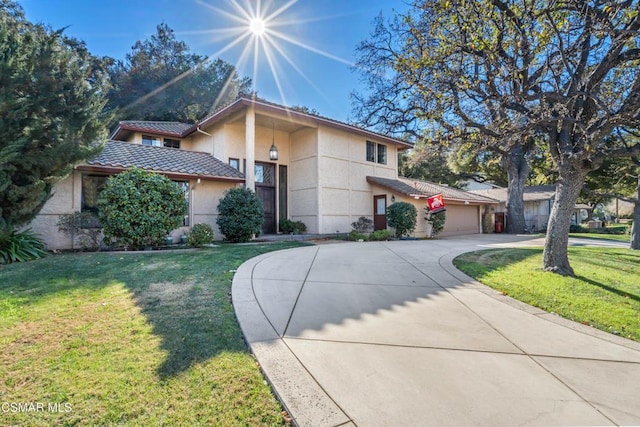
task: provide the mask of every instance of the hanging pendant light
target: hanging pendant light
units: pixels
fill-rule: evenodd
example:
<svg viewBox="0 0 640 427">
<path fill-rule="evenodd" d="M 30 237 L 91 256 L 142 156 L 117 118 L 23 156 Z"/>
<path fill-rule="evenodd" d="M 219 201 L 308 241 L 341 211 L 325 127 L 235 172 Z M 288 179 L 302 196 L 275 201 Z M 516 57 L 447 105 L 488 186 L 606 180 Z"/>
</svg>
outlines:
<svg viewBox="0 0 640 427">
<path fill-rule="evenodd" d="M 278 160 L 278 150 L 276 146 L 275 145 L 275 133 L 274 124 L 272 120 L 272 144 L 269 151 L 269 156 L 270 160 L 274 161 Z"/>
</svg>

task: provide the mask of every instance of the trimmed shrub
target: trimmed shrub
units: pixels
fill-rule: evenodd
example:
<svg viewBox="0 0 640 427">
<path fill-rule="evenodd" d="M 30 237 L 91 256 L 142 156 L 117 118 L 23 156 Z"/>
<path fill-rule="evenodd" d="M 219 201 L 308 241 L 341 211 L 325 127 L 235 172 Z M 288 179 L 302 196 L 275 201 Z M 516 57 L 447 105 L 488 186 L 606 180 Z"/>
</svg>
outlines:
<svg viewBox="0 0 640 427">
<path fill-rule="evenodd" d="M 279 228 L 281 232 L 285 234 L 289 234 L 293 233 L 294 228 L 292 220 L 284 218 L 279 221 Z"/>
<path fill-rule="evenodd" d="M 5 227 L 0 228 L 0 264 L 7 264 L 15 262 L 23 262 L 36 259 L 41 258 L 47 255 L 44 243 L 30 228 L 19 232 L 11 228 Z"/>
<path fill-rule="evenodd" d="M 110 243 L 114 241 L 127 248 L 136 249 L 163 244 L 166 235 L 181 226 L 187 211 L 186 201 L 183 192 L 178 184 L 161 175 L 134 168 L 130 170 L 110 177 L 107 181 L 98 199 L 99 219 L 102 224 L 106 242 Z"/>
<path fill-rule="evenodd" d="M 59 219 L 57 223 L 58 229 L 70 238 L 73 243 L 79 237 L 79 243 L 85 248 L 99 251 L 101 248 L 101 241 L 102 227 L 97 216 L 90 212 L 77 212 L 69 214 L 60 215 Z"/>
<path fill-rule="evenodd" d="M 214 232 L 212 227 L 208 224 L 202 223 L 198 223 L 193 226 L 187 235 L 187 245 L 194 247 L 201 247 L 204 245 L 212 243 L 214 239 Z"/>
<path fill-rule="evenodd" d="M 374 227 L 373 220 L 369 218 L 362 216 L 359 219 L 351 224 L 354 231 L 358 232 L 359 233 L 368 233 L 372 232 Z"/>
<path fill-rule="evenodd" d="M 279 223 L 279 227 L 281 232 L 285 234 L 303 234 L 307 231 L 306 225 L 301 221 L 294 221 L 287 219 L 282 219 Z"/>
<path fill-rule="evenodd" d="M 233 188 L 225 192 L 225 196 L 220 201 L 217 208 L 219 215 L 217 221 L 220 230 L 224 237 L 225 241 L 236 243 L 249 241 L 253 235 L 261 232 L 263 220 L 263 207 L 261 201 L 252 190 L 243 188 Z"/>
<path fill-rule="evenodd" d="M 406 202 L 397 202 L 390 205 L 387 209 L 387 217 L 388 225 L 395 228 L 397 237 L 409 236 L 414 231 L 417 224 L 417 210 L 414 205 Z"/>
<path fill-rule="evenodd" d="M 367 241 L 369 238 L 368 234 L 360 233 L 354 230 L 349 233 L 348 239 L 351 241 L 358 241 L 362 240 L 363 241 Z"/>
<path fill-rule="evenodd" d="M 385 229 L 383 230 L 378 230 L 374 231 L 369 235 L 369 239 L 372 241 L 387 241 L 392 239 L 393 237 L 393 233 L 389 230 Z"/>
</svg>

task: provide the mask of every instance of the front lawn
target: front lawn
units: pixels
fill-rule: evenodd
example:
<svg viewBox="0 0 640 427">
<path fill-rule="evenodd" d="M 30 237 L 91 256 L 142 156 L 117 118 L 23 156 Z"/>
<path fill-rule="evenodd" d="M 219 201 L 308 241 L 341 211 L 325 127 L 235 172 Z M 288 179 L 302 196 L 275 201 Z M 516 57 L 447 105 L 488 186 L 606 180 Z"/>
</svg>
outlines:
<svg viewBox="0 0 640 427">
<path fill-rule="evenodd" d="M 282 409 L 266 384 L 255 361 L 247 350 L 230 301 L 230 286 L 234 270 L 244 261 L 265 252 L 303 245 L 295 242 L 255 245 L 228 245 L 206 250 L 151 254 L 131 253 L 70 254 L 53 256 L 38 261 L 2 266 L 0 272 L 0 399 L 3 404 L 0 420 L 1 425 L 169 425 L 173 426 L 212 425 L 283 425 Z M 29 412 L 21 412 L 18 403 L 33 403 Z"/>
<path fill-rule="evenodd" d="M 626 234 L 613 234 L 591 233 L 570 233 L 569 235 L 570 237 L 586 239 L 612 240 L 623 242 L 630 243 L 630 235 Z"/>
<path fill-rule="evenodd" d="M 454 265 L 468 275 L 488 286 L 521 301 L 581 323 L 587 324 L 608 332 L 617 333 L 627 338 L 640 341 L 640 271 L 640 251 L 625 249 L 570 247 L 569 252 L 570 261 L 577 277 L 565 277 L 542 271 L 542 248 L 512 249 L 512 248 L 478 251 L 464 254 L 454 259 Z"/>
</svg>

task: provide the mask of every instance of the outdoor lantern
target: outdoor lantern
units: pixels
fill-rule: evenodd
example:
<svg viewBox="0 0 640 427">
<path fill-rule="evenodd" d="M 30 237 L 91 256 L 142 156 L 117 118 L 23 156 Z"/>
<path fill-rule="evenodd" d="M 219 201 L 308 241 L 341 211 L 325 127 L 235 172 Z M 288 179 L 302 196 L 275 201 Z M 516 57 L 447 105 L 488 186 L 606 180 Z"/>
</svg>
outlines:
<svg viewBox="0 0 640 427">
<path fill-rule="evenodd" d="M 276 146 L 275 145 L 275 141 L 274 136 L 275 132 L 273 122 L 272 125 L 272 144 L 269 151 L 269 159 L 273 161 L 278 160 L 278 150 Z"/>
</svg>

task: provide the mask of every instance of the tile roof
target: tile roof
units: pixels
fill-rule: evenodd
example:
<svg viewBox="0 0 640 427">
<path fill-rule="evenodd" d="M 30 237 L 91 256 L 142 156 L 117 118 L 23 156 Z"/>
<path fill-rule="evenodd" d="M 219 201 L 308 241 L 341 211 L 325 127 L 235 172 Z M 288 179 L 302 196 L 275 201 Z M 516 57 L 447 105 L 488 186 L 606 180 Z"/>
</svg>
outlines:
<svg viewBox="0 0 640 427">
<path fill-rule="evenodd" d="M 407 196 L 425 198 L 437 194 L 443 194 L 444 200 L 453 201 L 468 202 L 488 204 L 493 204 L 498 202 L 496 200 L 474 194 L 461 190 L 425 181 L 415 180 L 401 177 L 397 179 L 391 179 L 371 176 L 367 176 L 367 181 L 372 184 L 381 186 L 390 190 Z"/>
<path fill-rule="evenodd" d="M 170 148 L 150 146 L 125 142 L 109 140 L 100 154 L 87 161 L 87 165 L 108 168 L 125 168 L 135 167 L 166 174 L 176 174 L 197 177 L 243 182 L 245 176 L 237 170 L 209 154 Z"/>
<path fill-rule="evenodd" d="M 379 177 L 367 176 L 366 179 L 369 183 L 380 186 L 401 194 L 412 197 L 416 196 L 421 197 L 428 197 L 429 195 L 399 180 Z"/>
<path fill-rule="evenodd" d="M 118 129 L 153 133 L 160 133 L 166 135 L 172 135 L 176 137 L 182 137 L 184 132 L 191 128 L 193 124 L 171 121 L 121 121 L 118 125 Z"/>
<path fill-rule="evenodd" d="M 524 201 L 538 201 L 551 200 L 555 198 L 556 185 L 540 185 L 536 186 L 525 186 L 523 196 Z M 495 189 L 479 190 L 470 190 L 471 193 L 495 199 L 501 202 L 506 202 L 507 198 L 507 188 L 493 188 Z"/>
<path fill-rule="evenodd" d="M 495 199 L 472 193 L 452 187 L 436 184 L 431 182 L 412 179 L 408 178 L 400 177 L 399 180 L 404 183 L 417 189 L 430 196 L 441 193 L 446 200 L 460 201 L 465 202 L 490 203 L 498 203 Z"/>
</svg>

